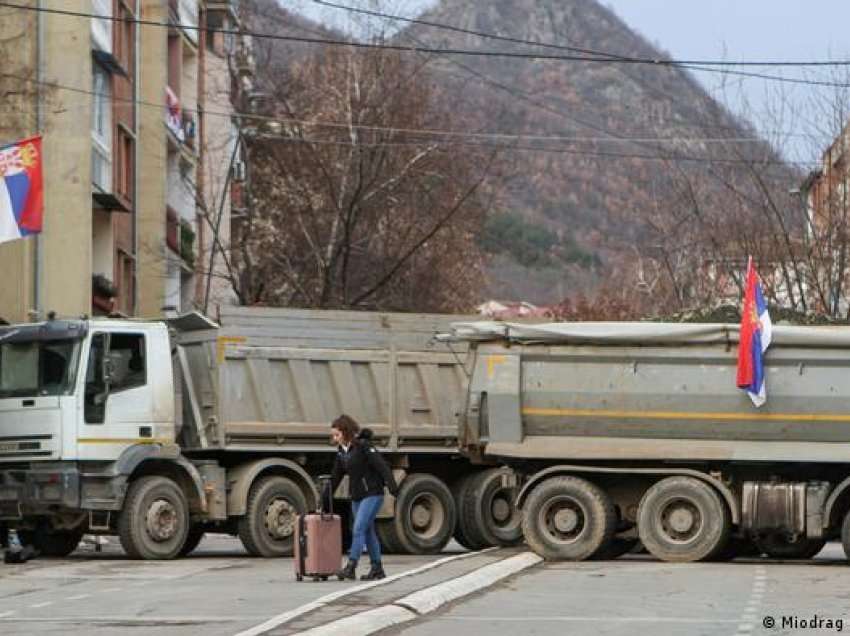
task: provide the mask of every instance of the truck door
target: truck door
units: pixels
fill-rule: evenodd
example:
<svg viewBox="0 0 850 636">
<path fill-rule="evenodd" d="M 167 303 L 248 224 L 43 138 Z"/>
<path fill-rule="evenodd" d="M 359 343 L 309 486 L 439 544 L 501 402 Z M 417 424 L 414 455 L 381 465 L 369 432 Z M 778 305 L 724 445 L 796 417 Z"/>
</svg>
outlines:
<svg viewBox="0 0 850 636">
<path fill-rule="evenodd" d="M 155 428 L 153 420 L 153 398 L 149 373 L 150 343 L 145 334 L 140 332 L 117 332 L 97 332 L 92 335 L 86 370 L 83 414 L 78 444 L 79 457 L 86 459 L 115 459 L 126 446 L 140 443 L 151 443 L 155 441 Z"/>
</svg>

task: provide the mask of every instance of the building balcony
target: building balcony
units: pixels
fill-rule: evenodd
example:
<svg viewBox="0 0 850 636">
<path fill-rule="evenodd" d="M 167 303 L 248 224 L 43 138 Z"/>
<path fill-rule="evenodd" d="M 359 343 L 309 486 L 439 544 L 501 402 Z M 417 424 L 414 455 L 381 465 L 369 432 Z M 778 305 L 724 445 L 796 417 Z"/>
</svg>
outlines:
<svg viewBox="0 0 850 636">
<path fill-rule="evenodd" d="M 171 31 L 181 33 L 184 37 L 193 47 L 197 48 L 199 40 L 199 5 L 198 0 L 169 0 L 169 22 L 172 26 Z"/>
<path fill-rule="evenodd" d="M 231 19 L 238 23 L 240 20 L 240 16 L 241 0 L 207 0 L 207 11 L 225 11 L 230 15 Z"/>
</svg>

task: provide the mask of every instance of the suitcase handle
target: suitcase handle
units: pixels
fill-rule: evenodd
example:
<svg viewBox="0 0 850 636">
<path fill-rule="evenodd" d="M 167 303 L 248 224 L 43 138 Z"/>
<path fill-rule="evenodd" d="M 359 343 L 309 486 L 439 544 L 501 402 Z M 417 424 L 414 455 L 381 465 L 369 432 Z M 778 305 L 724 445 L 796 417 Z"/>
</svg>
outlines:
<svg viewBox="0 0 850 636">
<path fill-rule="evenodd" d="M 331 475 L 319 475 L 317 479 L 320 485 L 320 494 L 318 502 L 317 513 L 324 517 L 333 515 L 333 492 L 331 491 L 332 479 Z M 323 509 L 323 500 L 325 493 L 325 489 L 327 486 L 328 496 L 329 512 L 325 513 Z"/>
</svg>

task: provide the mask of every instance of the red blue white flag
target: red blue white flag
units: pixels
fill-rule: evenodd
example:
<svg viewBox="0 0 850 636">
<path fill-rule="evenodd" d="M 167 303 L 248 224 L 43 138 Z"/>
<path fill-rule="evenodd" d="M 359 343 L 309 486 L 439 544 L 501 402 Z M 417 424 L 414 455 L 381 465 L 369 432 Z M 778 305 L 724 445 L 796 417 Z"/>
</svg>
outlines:
<svg viewBox="0 0 850 636">
<path fill-rule="evenodd" d="M 767 400 L 764 361 L 764 354 L 771 342 L 772 325 L 758 275 L 750 257 L 747 268 L 745 294 L 740 329 L 737 374 L 737 387 L 746 390 L 756 408 L 762 406 Z"/>
<path fill-rule="evenodd" d="M 0 243 L 17 239 L 41 232 L 43 217 L 43 191 L 41 137 L 37 136 L 6 146 L 0 147 Z"/>
</svg>

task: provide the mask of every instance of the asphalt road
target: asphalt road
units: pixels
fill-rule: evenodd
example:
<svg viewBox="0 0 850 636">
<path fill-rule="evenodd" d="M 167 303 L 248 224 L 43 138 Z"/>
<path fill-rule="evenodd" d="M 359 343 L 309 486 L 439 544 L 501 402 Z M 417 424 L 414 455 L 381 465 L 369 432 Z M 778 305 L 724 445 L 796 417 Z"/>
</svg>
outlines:
<svg viewBox="0 0 850 636">
<path fill-rule="evenodd" d="M 829 544 L 813 561 L 783 562 L 761 559 L 742 559 L 727 563 L 665 564 L 644 556 L 630 556 L 608 562 L 546 564 L 443 611 L 424 618 L 397 633 L 414 636 L 461 633 L 465 636 L 610 635 L 651 634 L 655 636 L 821 634 L 850 632 L 850 567 L 839 544 Z M 819 617 L 819 627 L 810 628 L 806 622 Z"/>
<path fill-rule="evenodd" d="M 295 583 L 290 560 L 248 559 L 238 542 L 227 537 L 210 537 L 190 558 L 169 562 L 128 561 L 114 544 L 98 555 L 85 548 L 64 560 L 36 560 L 21 566 L 0 565 L 0 634 L 205 634 L 234 636 L 277 617 L 300 614 L 271 628 L 271 634 L 289 634 L 388 603 L 413 591 L 468 573 L 516 552 L 498 551 L 462 557 L 462 549 L 433 557 L 388 556 L 387 568 L 392 575 L 436 564 L 430 569 L 385 585 L 354 592 L 352 583 Z M 461 633 L 465 636 L 621 634 L 818 634 L 850 631 L 850 569 L 838 544 L 832 544 L 813 561 L 784 563 L 758 559 L 740 560 L 730 563 L 664 564 L 640 554 L 609 562 L 564 563 L 540 565 L 478 594 L 390 632 L 433 636 Z M 318 599 L 347 588 L 353 592 L 308 612 L 298 613 Z M 819 629 L 802 628 L 801 620 L 822 619 Z M 827 620 L 844 619 L 840 630 Z M 770 629 L 763 625 L 772 618 L 776 625 Z"/>
</svg>

